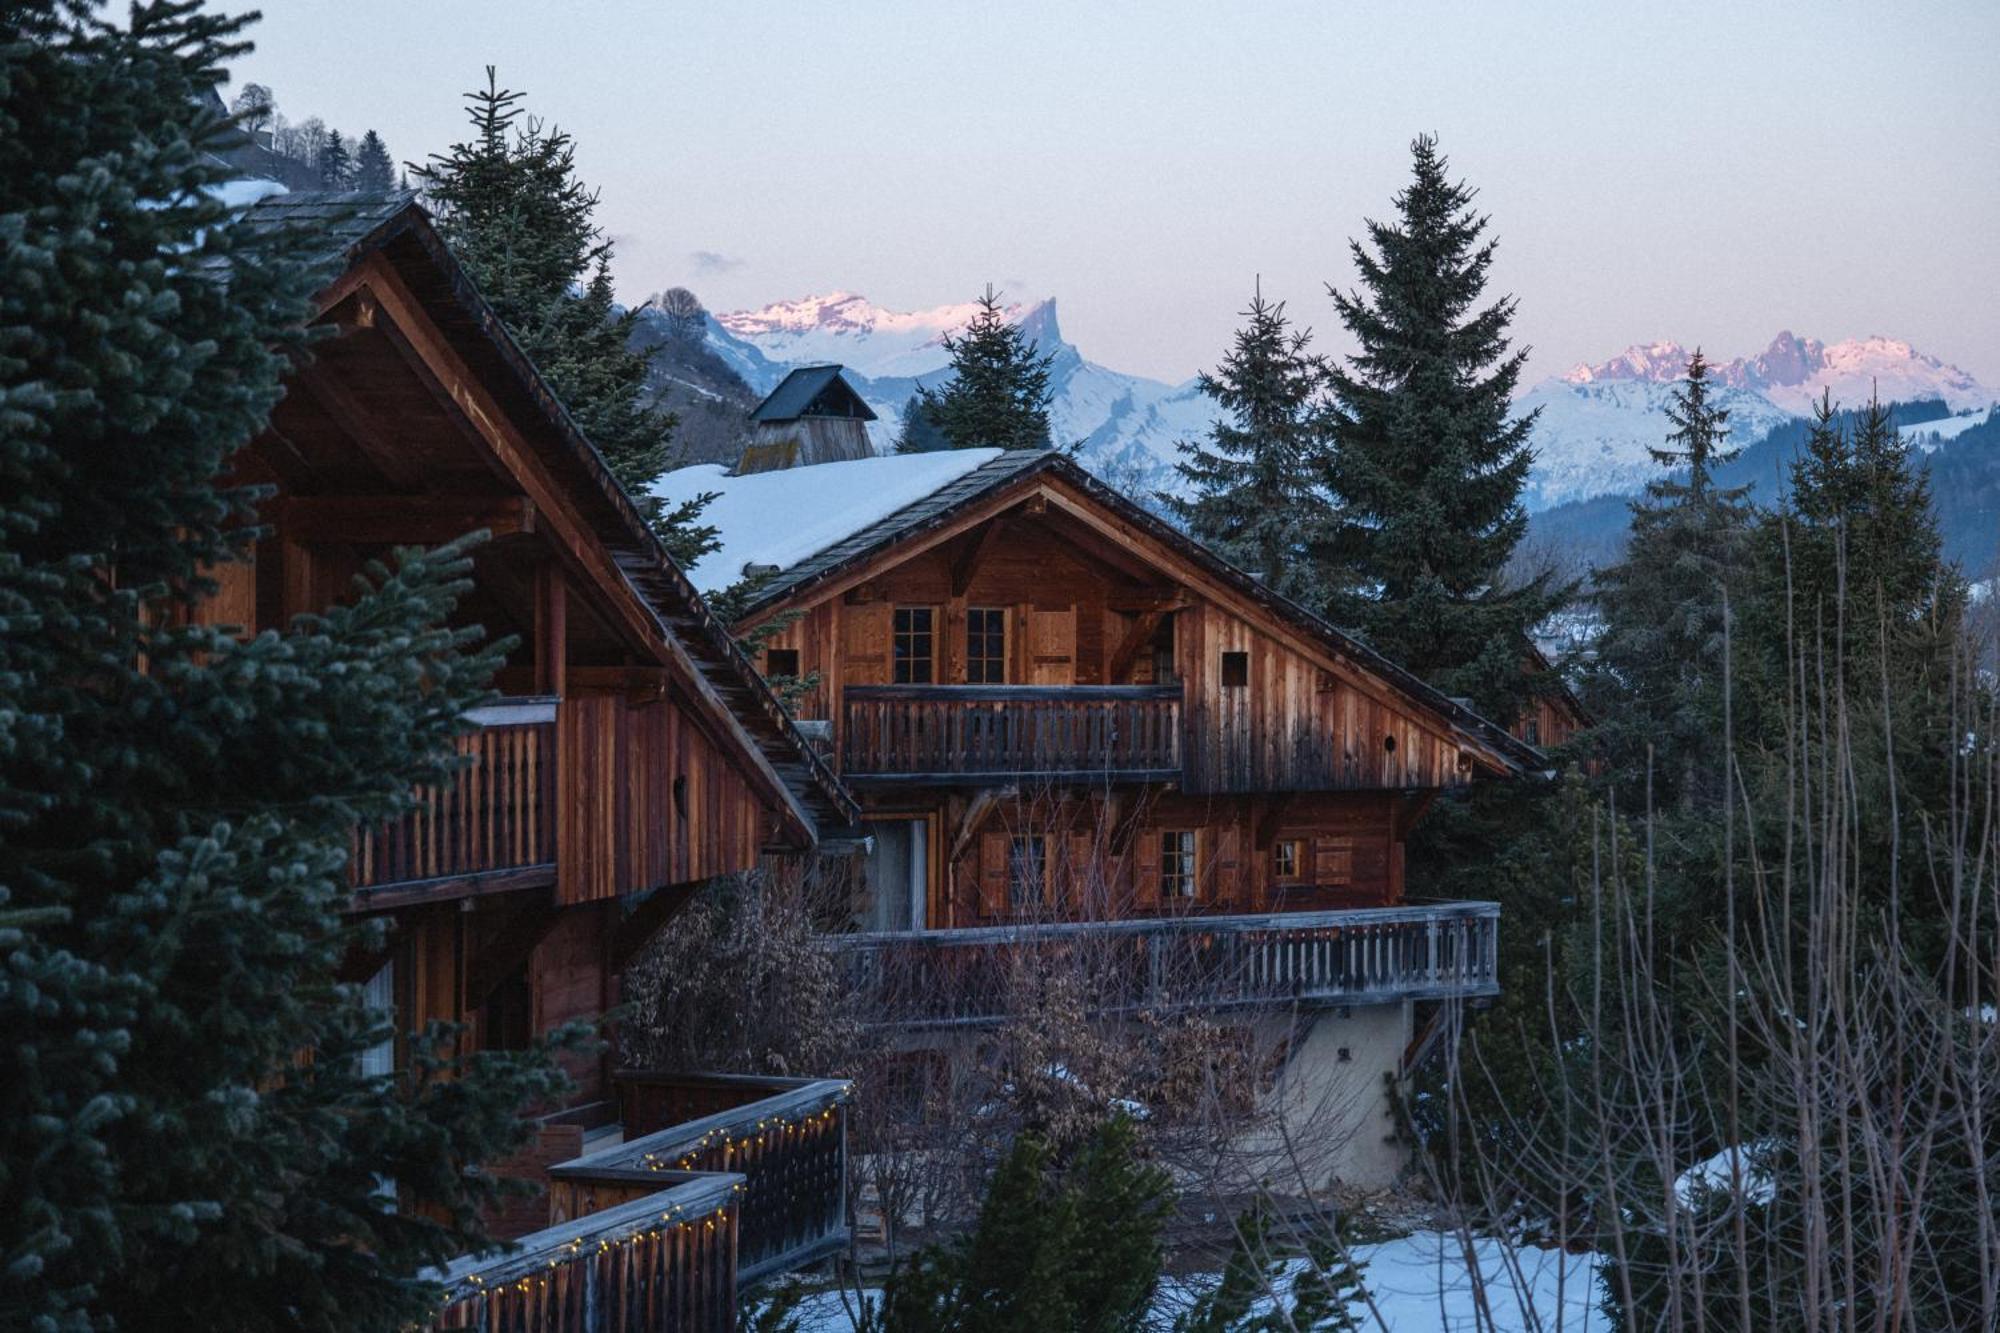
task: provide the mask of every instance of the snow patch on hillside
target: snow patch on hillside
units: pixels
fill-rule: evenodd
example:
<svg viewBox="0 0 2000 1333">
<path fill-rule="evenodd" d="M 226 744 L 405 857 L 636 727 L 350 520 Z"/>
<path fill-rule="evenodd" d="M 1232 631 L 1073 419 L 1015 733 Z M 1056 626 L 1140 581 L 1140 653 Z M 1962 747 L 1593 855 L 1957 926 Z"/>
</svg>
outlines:
<svg viewBox="0 0 2000 1333">
<path fill-rule="evenodd" d="M 732 477 L 721 464 L 704 464 L 669 472 L 651 488 L 670 507 L 709 491 L 717 494 L 698 521 L 717 527 L 721 546 L 685 572 L 704 594 L 723 590 L 744 577 L 746 565 L 792 566 L 997 457 L 999 449 L 973 449 L 832 463 Z"/>
<path fill-rule="evenodd" d="M 1943 442 L 1951 440 L 1973 428 L 1985 424 L 1991 417 L 1994 410 L 1990 407 L 1941 419 L 1900 426 L 1899 433 L 1903 441 L 1926 452 Z"/>
</svg>

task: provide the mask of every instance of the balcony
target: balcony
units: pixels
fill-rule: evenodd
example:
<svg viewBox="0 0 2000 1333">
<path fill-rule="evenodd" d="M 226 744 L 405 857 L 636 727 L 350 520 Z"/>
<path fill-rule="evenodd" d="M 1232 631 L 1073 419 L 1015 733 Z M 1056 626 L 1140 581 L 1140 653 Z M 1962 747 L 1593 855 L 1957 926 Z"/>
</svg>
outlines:
<svg viewBox="0 0 2000 1333">
<path fill-rule="evenodd" d="M 845 1107 L 853 1088 L 843 1080 L 767 1079 L 710 1075 L 672 1076 L 627 1072 L 617 1076 L 626 1141 L 548 1169 L 549 1228 L 521 1237 L 499 1256 L 459 1260 L 437 1276 L 446 1293 L 435 1329 L 504 1329 L 538 1333 L 620 1333 L 669 1328 L 695 1333 L 726 1333 L 736 1327 L 737 1292 L 768 1277 L 826 1258 L 846 1245 Z"/>
<path fill-rule="evenodd" d="M 505 887 L 509 881 L 554 883 L 556 852 L 557 701 L 552 698 L 519 698 L 479 709 L 468 715 L 478 728 L 458 739 L 458 749 L 472 760 L 447 785 L 419 790 L 415 809 L 396 822 L 356 832 L 350 863 L 357 906 L 380 908 L 476 882 L 487 888 Z"/>
<path fill-rule="evenodd" d="M 843 777 L 860 782 L 949 784 L 1023 780 L 1084 781 L 1090 780 L 1163 781 L 1180 775 L 1181 692 L 1179 686 L 849 686 L 845 691 L 840 746 Z"/>
<path fill-rule="evenodd" d="M 1470 999 L 1498 994 L 1497 965 L 1498 903 L 1454 902 L 1389 908 L 1225 916 L 1197 916 L 829 936 L 877 1028 L 929 1028 L 993 1024 L 1003 1021 L 1058 972 L 1079 978 L 1099 1014 L 1385 1003 L 1406 1000 Z"/>
</svg>

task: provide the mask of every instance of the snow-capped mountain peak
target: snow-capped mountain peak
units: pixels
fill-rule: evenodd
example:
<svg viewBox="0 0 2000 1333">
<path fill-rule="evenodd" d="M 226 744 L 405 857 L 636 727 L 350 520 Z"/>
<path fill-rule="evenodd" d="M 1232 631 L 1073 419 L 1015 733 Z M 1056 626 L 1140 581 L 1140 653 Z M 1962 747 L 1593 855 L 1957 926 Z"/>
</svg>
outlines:
<svg viewBox="0 0 2000 1333">
<path fill-rule="evenodd" d="M 963 329 L 979 311 L 977 302 L 967 301 L 912 311 L 896 311 L 877 305 L 855 292 L 836 290 L 825 294 L 772 303 L 759 309 L 716 314 L 715 323 L 731 337 L 754 346 L 773 360 L 795 365 L 816 360 L 842 363 L 868 376 L 902 376 L 924 372 L 945 361 L 942 339 Z M 1053 326 L 1053 302 L 1030 303 L 1015 301 L 1002 306 L 1008 320 L 1031 324 L 1045 305 L 1049 324 Z"/>
<path fill-rule="evenodd" d="M 1691 352 L 1678 342 L 1667 340 L 1631 346 L 1614 358 L 1597 365 L 1580 363 L 1561 378 L 1567 384 L 1584 384 L 1606 381 L 1631 380 L 1660 382 L 1676 380 L 1684 376 Z"/>
</svg>

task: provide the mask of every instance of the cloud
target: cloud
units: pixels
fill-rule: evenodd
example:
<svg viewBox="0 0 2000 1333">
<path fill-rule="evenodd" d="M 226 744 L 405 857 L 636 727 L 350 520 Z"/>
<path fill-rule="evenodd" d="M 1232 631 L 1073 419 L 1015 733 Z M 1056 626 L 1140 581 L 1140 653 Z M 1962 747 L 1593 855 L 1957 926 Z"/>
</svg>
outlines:
<svg viewBox="0 0 2000 1333">
<path fill-rule="evenodd" d="M 741 258 L 710 250 L 697 250 L 690 254 L 689 258 L 697 273 L 708 275 L 724 273 L 743 267 L 746 261 Z"/>
</svg>

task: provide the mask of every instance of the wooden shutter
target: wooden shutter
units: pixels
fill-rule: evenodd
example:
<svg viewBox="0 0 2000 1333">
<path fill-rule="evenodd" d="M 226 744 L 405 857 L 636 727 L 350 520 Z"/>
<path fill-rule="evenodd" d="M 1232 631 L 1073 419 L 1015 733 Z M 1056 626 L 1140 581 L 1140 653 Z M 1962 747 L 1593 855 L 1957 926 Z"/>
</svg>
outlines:
<svg viewBox="0 0 2000 1333">
<path fill-rule="evenodd" d="M 1131 851 L 1131 863 L 1133 867 L 1133 885 L 1135 905 L 1142 908 L 1153 908 L 1158 906 L 1160 898 L 1160 833 L 1156 828 L 1146 827 L 1139 830 L 1134 839 Z"/>
<path fill-rule="evenodd" d="M 1073 606 L 1056 611 L 1032 610 L 1028 616 L 1028 647 L 1030 683 L 1037 685 L 1069 685 L 1074 683 L 1076 643 L 1076 611 Z"/>
<path fill-rule="evenodd" d="M 843 605 L 843 683 L 851 685 L 888 684 L 891 680 L 891 607 L 887 602 Z"/>
<path fill-rule="evenodd" d="M 990 918 L 1004 915 L 1007 909 L 1011 837 L 1004 832 L 988 832 L 981 836 L 978 881 L 978 909 L 981 916 Z"/>
<path fill-rule="evenodd" d="M 1313 840 L 1312 880 L 1315 886 L 1321 888 L 1346 886 L 1353 881 L 1353 842 L 1352 838 L 1323 836 Z"/>
<path fill-rule="evenodd" d="M 1214 895 L 1218 903 L 1232 905 L 1239 903 L 1242 895 L 1243 883 L 1241 847 L 1242 843 L 1241 829 L 1236 824 L 1227 824 L 1218 829 L 1215 836 Z"/>
<path fill-rule="evenodd" d="M 1087 909 L 1092 906 L 1095 889 L 1091 855 L 1094 840 L 1090 834 L 1082 832 L 1071 832 L 1065 840 L 1066 851 L 1063 881 L 1066 905 L 1074 909 Z"/>
</svg>

